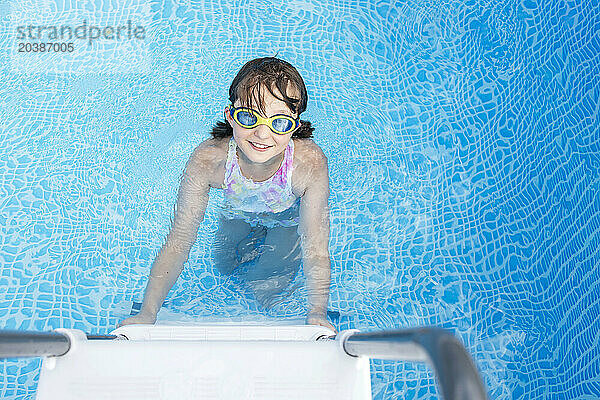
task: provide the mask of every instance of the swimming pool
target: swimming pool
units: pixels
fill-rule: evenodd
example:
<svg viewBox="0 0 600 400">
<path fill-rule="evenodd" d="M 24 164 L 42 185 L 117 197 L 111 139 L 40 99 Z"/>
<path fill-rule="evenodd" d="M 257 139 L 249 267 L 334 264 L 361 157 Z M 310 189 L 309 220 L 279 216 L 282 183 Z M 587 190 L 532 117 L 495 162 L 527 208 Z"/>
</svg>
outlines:
<svg viewBox="0 0 600 400">
<path fill-rule="evenodd" d="M 477 361 L 491 398 L 599 398 L 597 349 L 600 257 L 600 132 L 598 128 L 599 26 L 600 8 L 596 2 L 445 1 L 369 2 L 264 1 L 241 3 L 191 1 L 151 3 L 127 0 L 118 11 L 101 1 L 73 11 L 66 2 L 14 2 L 0 6 L 2 56 L 0 86 L 2 190 L 2 244 L 0 270 L 0 321 L 2 328 L 41 330 L 75 327 L 89 333 L 107 333 L 142 295 L 150 265 L 167 232 L 180 174 L 189 154 L 219 117 L 232 76 L 248 58 L 278 54 L 299 69 L 309 89 L 309 106 L 305 117 L 316 127 L 315 139 L 330 160 L 332 280 L 330 310 L 337 313 L 336 327 L 366 330 L 434 325 L 452 329 Z M 223 195 L 215 191 L 188 264 L 168 299 L 170 310 L 200 317 L 259 318 L 256 305 L 234 282 L 213 272 L 211 235 L 216 229 L 215 207 Z M 39 54 L 18 54 L 15 24 L 80 25 L 82 20 L 104 27 L 131 20 L 147 30 L 145 40 L 124 42 L 115 50 L 98 42 L 45 59 Z M 436 398 L 433 372 L 423 365 L 372 360 L 373 398 Z M 34 399 L 40 361 L 21 360 L 1 363 L 0 398 Z M 272 313 L 289 319 L 302 315 L 303 298 L 301 289 Z"/>
</svg>

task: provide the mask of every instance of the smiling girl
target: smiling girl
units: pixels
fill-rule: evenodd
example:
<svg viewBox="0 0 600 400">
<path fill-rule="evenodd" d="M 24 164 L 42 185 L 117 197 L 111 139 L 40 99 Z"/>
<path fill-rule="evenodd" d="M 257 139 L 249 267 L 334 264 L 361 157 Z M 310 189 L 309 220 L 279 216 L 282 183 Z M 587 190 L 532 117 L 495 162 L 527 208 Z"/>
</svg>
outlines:
<svg viewBox="0 0 600 400">
<path fill-rule="evenodd" d="M 250 60 L 239 71 L 228 90 L 230 103 L 224 110 L 225 121 L 218 122 L 211 132 L 212 137 L 198 145 L 188 160 L 182 177 L 172 226 L 166 240 L 153 264 L 140 313 L 123 321 L 119 324 L 154 323 L 161 305 L 180 274 L 196 237 L 199 226 L 203 220 L 211 188 L 224 190 L 224 202 L 219 209 L 219 227 L 215 237 L 215 266 L 221 274 L 236 274 L 248 284 L 258 302 L 265 308 L 269 308 L 279 299 L 296 275 L 302 262 L 307 279 L 309 307 L 305 323 L 325 326 L 336 331 L 326 318 L 330 284 L 329 227 L 328 201 L 329 183 L 327 160 L 320 147 L 311 140 L 313 129 L 310 122 L 298 119 L 306 109 L 308 97 L 303 79 L 294 67 L 286 61 L 272 57 Z"/>
</svg>

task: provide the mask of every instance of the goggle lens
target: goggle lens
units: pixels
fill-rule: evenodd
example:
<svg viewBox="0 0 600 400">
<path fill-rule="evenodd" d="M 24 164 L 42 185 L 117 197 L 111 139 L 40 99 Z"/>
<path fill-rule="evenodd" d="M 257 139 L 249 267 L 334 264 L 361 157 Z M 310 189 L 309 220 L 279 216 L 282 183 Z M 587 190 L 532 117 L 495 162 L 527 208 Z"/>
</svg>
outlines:
<svg viewBox="0 0 600 400">
<path fill-rule="evenodd" d="M 257 118 L 251 113 L 247 111 L 239 111 L 237 114 L 237 122 L 238 122 L 243 126 L 252 126 L 256 124 L 257 122 Z"/>
<path fill-rule="evenodd" d="M 272 121 L 272 128 L 276 131 L 284 133 L 289 131 L 292 130 L 294 124 L 291 120 L 284 118 L 276 118 L 276 119 Z"/>
</svg>

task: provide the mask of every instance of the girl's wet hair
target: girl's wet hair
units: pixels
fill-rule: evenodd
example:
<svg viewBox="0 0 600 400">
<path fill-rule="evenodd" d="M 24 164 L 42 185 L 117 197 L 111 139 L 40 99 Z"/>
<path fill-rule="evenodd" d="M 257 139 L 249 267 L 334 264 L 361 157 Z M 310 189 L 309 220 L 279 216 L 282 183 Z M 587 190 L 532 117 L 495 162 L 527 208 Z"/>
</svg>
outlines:
<svg viewBox="0 0 600 400">
<path fill-rule="evenodd" d="M 286 103 L 289 109 L 299 116 L 306 110 L 308 99 L 307 91 L 303 79 L 296 69 L 289 62 L 273 57 L 264 57 L 251 60 L 242 67 L 234 79 L 229 90 L 229 99 L 233 105 L 238 98 L 243 106 L 260 110 L 261 114 L 266 115 L 262 102 L 263 92 L 266 89 L 276 98 Z M 218 121 L 212 129 L 211 134 L 214 138 L 225 138 L 233 135 L 233 129 L 226 120 Z M 312 138 L 314 129 L 309 121 L 300 120 L 301 126 L 292 134 L 292 138 Z M 287 92 L 288 84 L 295 88 L 299 98 L 290 97 Z M 278 90 L 280 95 L 274 93 L 274 87 Z"/>
</svg>

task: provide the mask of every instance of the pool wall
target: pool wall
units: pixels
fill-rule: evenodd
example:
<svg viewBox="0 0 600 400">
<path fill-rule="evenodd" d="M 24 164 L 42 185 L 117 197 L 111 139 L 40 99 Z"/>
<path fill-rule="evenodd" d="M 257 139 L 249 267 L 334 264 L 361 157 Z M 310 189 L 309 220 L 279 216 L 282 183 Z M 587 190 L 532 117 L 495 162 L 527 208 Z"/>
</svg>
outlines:
<svg viewBox="0 0 600 400">
<path fill-rule="evenodd" d="M 303 76 L 309 92 L 309 108 L 303 116 L 315 125 L 315 139 L 329 161 L 332 277 L 330 311 L 337 329 L 373 330 L 433 325 L 451 329 L 464 343 L 478 365 L 491 399 L 600 399 L 599 365 L 600 239 L 600 4 L 590 1 L 410 1 L 402 2 L 278 1 L 272 2 L 144 1 L 90 2 L 75 10 L 69 1 L 15 1 L 0 3 L 0 222 L 0 328 L 30 330 L 73 328 L 96 334 L 110 332 L 141 298 L 152 262 L 168 232 L 181 172 L 194 147 L 204 140 L 227 104 L 228 87 L 238 69 L 250 58 L 277 55 L 293 64 Z M 186 317 L 259 318 L 261 311 L 239 282 L 216 273 L 211 256 L 220 192 L 213 189 L 205 220 L 181 277 L 167 298 L 169 311 Z M 372 360 L 373 399 L 437 399 L 434 373 L 424 365 Z M 19 34 L 18 26 L 82 25 L 126 26 L 130 20 L 140 36 L 119 40 L 74 38 L 74 50 L 32 51 L 35 40 Z M 8 360 L 0 363 L 0 398 L 34 399 L 41 360 Z M 301 275 L 298 289 L 269 316 L 301 319 L 306 307 Z"/>
</svg>

